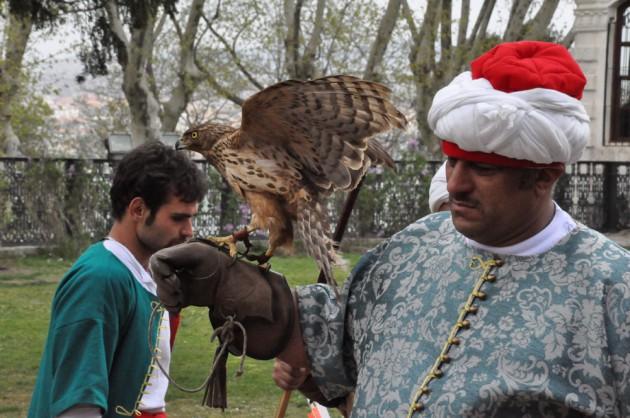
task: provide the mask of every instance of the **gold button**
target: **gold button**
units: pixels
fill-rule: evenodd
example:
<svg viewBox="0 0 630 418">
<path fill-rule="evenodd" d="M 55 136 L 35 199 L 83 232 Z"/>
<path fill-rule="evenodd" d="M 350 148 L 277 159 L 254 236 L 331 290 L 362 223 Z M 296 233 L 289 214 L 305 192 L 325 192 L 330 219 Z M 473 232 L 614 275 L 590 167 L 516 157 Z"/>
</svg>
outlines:
<svg viewBox="0 0 630 418">
<path fill-rule="evenodd" d="M 498 268 L 499 267 L 503 266 L 504 262 L 503 260 L 499 259 L 495 259 L 495 264 Z"/>
<path fill-rule="evenodd" d="M 421 395 L 428 395 L 430 393 L 430 389 L 427 387 L 422 387 L 420 391 Z"/>
<path fill-rule="evenodd" d="M 454 345 L 458 345 L 462 342 L 461 341 L 458 337 L 453 337 L 448 340 L 449 343 Z"/>
<path fill-rule="evenodd" d="M 484 279 L 485 281 L 490 282 L 495 282 L 497 277 L 495 276 L 497 275 L 489 274 Z"/>
<path fill-rule="evenodd" d="M 470 307 L 466 308 L 466 311 L 471 314 L 476 314 L 478 311 L 478 307 L 476 306 L 471 305 Z"/>
<path fill-rule="evenodd" d="M 445 363 L 449 363 L 451 360 L 451 358 L 447 355 L 441 355 L 440 358 L 441 362 Z"/>
<path fill-rule="evenodd" d="M 432 372 L 433 374 L 436 378 L 439 378 L 443 376 L 443 372 L 439 369 L 436 369 Z"/>
<path fill-rule="evenodd" d="M 458 327 L 464 329 L 468 329 L 470 326 L 470 322 L 468 320 L 464 320 L 457 323 Z"/>
<path fill-rule="evenodd" d="M 485 300 L 486 298 L 486 293 L 481 291 L 476 291 L 478 292 L 473 292 L 473 295 L 477 298 L 481 300 Z"/>
<path fill-rule="evenodd" d="M 414 412 L 417 412 L 422 410 L 423 406 L 423 404 L 419 402 L 417 403 L 415 403 L 413 407 Z"/>
</svg>

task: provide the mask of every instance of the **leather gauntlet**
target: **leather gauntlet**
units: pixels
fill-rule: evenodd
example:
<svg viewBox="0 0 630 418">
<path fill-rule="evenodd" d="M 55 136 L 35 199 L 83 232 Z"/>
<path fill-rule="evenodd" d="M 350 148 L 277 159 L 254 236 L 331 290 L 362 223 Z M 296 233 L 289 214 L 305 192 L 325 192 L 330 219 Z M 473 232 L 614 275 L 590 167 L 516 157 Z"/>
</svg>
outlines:
<svg viewBox="0 0 630 418">
<path fill-rule="evenodd" d="M 192 241 L 158 251 L 150 258 L 150 268 L 153 278 L 157 285 L 158 296 L 169 310 L 178 310 L 189 305 L 209 307 L 211 323 L 215 329 L 223 325 L 229 318 L 242 323 L 247 335 L 246 356 L 264 360 L 274 358 L 285 347 L 293 326 L 294 316 L 292 293 L 283 275 L 274 272 L 262 270 L 259 266 L 243 261 L 235 261 L 226 254 L 205 241 Z M 228 347 L 232 354 L 241 355 L 244 341 L 244 337 L 240 327 L 234 327 L 233 341 Z"/>
</svg>

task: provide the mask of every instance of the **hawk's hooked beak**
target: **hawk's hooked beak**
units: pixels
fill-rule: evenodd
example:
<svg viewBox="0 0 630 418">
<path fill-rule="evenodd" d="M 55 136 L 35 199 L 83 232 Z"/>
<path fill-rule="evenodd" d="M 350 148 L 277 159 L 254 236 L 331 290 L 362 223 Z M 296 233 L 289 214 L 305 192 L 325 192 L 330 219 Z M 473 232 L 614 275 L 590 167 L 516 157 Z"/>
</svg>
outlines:
<svg viewBox="0 0 630 418">
<path fill-rule="evenodd" d="M 186 145 L 181 144 L 179 140 L 177 140 L 175 144 L 175 150 L 183 150 L 187 149 Z"/>
</svg>

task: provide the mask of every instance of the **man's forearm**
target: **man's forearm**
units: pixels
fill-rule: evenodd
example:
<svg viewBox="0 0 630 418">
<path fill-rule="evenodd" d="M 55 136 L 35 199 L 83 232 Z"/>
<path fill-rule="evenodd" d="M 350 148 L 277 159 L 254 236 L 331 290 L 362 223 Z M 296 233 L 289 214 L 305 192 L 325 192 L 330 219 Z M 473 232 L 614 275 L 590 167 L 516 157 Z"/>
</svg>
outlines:
<svg viewBox="0 0 630 418">
<path fill-rule="evenodd" d="M 298 302 L 296 293 L 293 290 L 293 328 L 286 346 L 282 352 L 280 352 L 277 358 L 297 369 L 303 368 L 310 369 L 310 366 L 304 343 L 302 336 L 299 318 Z"/>
<path fill-rule="evenodd" d="M 288 364 L 295 370 L 303 369 L 310 370 L 310 364 L 302 336 L 301 327 L 299 320 L 299 307 L 296 293 L 293 292 L 294 323 L 292 332 L 288 342 L 284 350 L 278 355 L 278 359 Z M 336 407 L 343 403 L 345 398 L 338 398 L 331 400 L 327 400 L 321 392 L 309 372 L 304 381 L 296 388 L 307 398 L 327 407 Z"/>
</svg>

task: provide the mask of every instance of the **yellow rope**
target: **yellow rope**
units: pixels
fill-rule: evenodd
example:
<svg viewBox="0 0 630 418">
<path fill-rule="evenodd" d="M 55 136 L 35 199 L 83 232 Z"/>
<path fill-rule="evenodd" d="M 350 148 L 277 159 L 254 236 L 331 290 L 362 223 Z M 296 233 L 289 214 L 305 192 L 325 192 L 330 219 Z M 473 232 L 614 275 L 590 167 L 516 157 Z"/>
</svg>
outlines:
<svg viewBox="0 0 630 418">
<path fill-rule="evenodd" d="M 467 315 L 477 312 L 477 307 L 472 305 L 475 299 L 485 299 L 486 294 L 480 290 L 482 286 L 485 282 L 493 282 L 497 277 L 489 273 L 493 268 L 502 265 L 502 261 L 495 259 L 484 260 L 479 256 L 472 257 L 469 267 L 473 270 L 483 269 L 483 272 L 475 284 L 464 306 L 459 313 L 456 323 L 451 329 L 449 335 L 433 365 L 423 380 L 421 385 L 415 393 L 408 409 L 407 418 L 411 418 L 414 413 L 421 412 L 425 405 L 419 400 L 425 395 L 430 393 L 429 385 L 432 380 L 439 378 L 444 374 L 441 368 L 442 364 L 447 363 L 451 360 L 448 353 L 452 345 L 460 345 L 460 340 L 456 335 L 460 329 L 466 329 L 470 326 L 470 322 L 466 318 Z"/>
<path fill-rule="evenodd" d="M 164 307 L 159 302 L 153 301 L 151 303 L 152 309 L 148 327 L 149 349 L 152 355 L 150 363 L 146 373 L 145 374 L 141 387 L 132 410 L 130 411 L 120 405 L 115 406 L 115 410 L 117 414 L 125 416 L 141 415 L 141 413 L 138 409 L 143 395 L 147 393 L 146 391 L 147 387 L 151 385 L 149 381 L 151 376 L 152 370 L 155 369 L 155 363 L 159 363 L 157 359 L 159 350 L 158 346 L 160 334 L 158 329 L 155 344 L 152 344 L 151 340 L 153 320 L 156 312 L 159 312 L 159 324 L 161 324 L 164 311 Z"/>
</svg>

